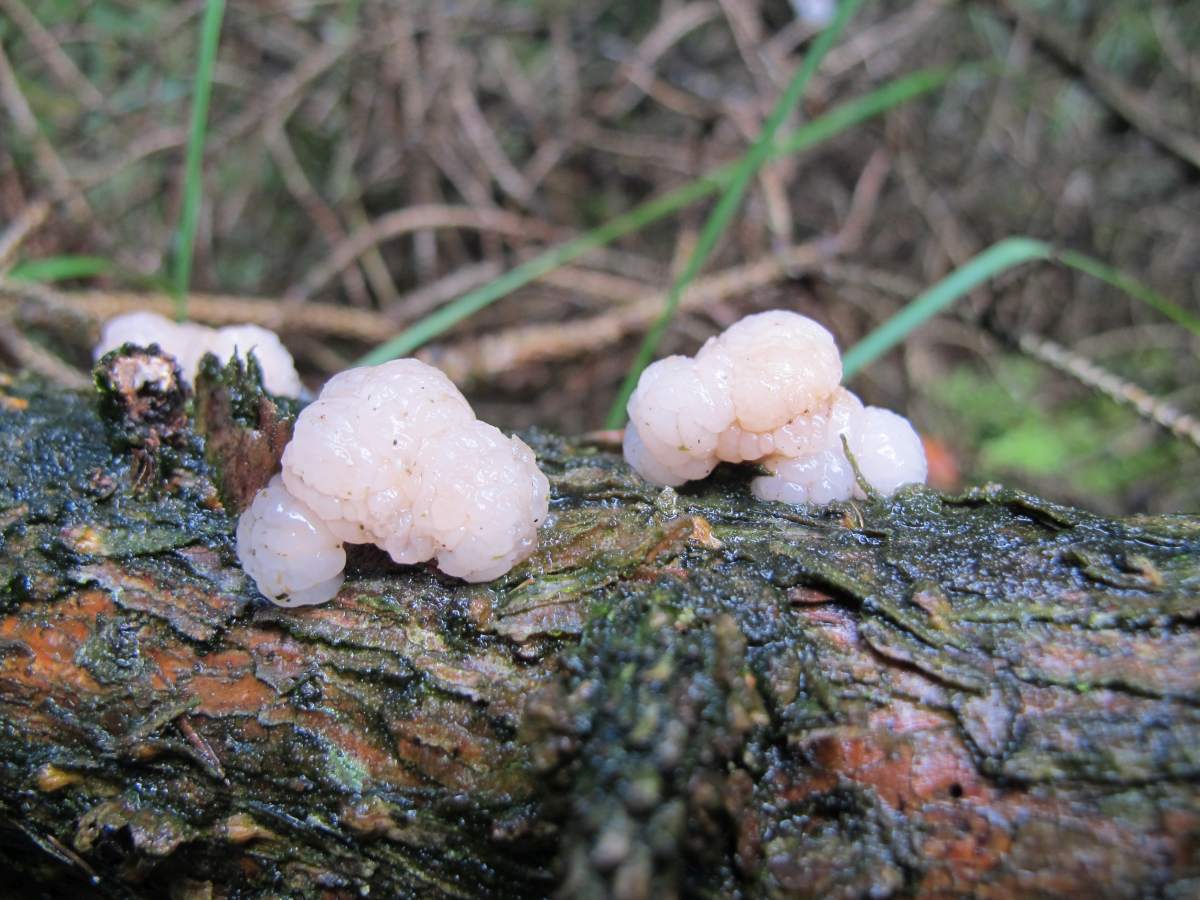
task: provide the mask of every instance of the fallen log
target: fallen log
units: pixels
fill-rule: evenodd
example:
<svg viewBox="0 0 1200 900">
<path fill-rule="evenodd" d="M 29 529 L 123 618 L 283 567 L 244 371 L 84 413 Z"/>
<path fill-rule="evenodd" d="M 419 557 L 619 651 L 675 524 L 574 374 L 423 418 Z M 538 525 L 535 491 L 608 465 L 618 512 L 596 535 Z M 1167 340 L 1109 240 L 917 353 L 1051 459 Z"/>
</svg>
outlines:
<svg viewBox="0 0 1200 900">
<path fill-rule="evenodd" d="M 345 588 L 328 606 L 281 610 L 262 601 L 235 561 L 231 510 L 247 490 L 243 460 L 273 457 L 287 416 L 250 392 L 202 390 L 198 408 L 210 455 L 189 416 L 164 408 L 149 433 L 102 413 L 96 397 L 21 378 L 0 384 L 0 850 L 7 886 L 27 896 L 176 897 L 571 897 L 1194 896 L 1200 893 L 1200 517 L 1104 518 L 991 485 L 954 497 L 911 488 L 890 499 L 802 510 L 752 499 L 746 472 L 730 469 L 679 491 L 647 486 L 607 447 L 537 432 L 525 436 L 551 480 L 554 512 L 535 557 L 495 583 L 467 586 L 425 567 L 397 567 L 371 548 L 352 553 Z"/>
</svg>

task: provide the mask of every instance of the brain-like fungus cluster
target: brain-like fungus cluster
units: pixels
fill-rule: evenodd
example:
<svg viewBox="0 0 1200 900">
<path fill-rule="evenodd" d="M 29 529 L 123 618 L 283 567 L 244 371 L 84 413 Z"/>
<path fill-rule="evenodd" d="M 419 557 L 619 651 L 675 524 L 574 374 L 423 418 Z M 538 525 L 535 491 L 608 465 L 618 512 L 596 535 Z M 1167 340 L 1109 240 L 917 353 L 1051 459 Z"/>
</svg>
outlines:
<svg viewBox="0 0 1200 900">
<path fill-rule="evenodd" d="M 906 419 L 889 411 L 863 405 L 855 395 L 840 386 L 843 367 L 832 335 L 812 319 L 786 311 L 770 311 L 746 317 L 704 344 L 695 357 L 671 356 L 646 368 L 628 405 L 629 422 L 623 439 L 626 459 L 645 479 L 658 484 L 675 486 L 705 477 L 721 462 L 762 464 L 771 474 L 754 479 L 751 490 L 760 498 L 795 503 L 825 503 L 863 495 L 845 450 L 847 444 L 865 482 L 882 494 L 890 494 L 903 484 L 925 481 L 926 461 L 921 441 Z"/>
<path fill-rule="evenodd" d="M 263 594 L 278 604 L 291 606 L 321 603 L 333 597 L 341 585 L 345 563 L 344 543 L 372 543 L 382 548 L 398 563 L 411 564 L 433 559 L 443 572 L 474 582 L 495 579 L 529 556 L 537 544 L 537 530 L 548 514 L 549 484 L 526 443 L 476 419 L 466 399 L 442 372 L 415 360 L 405 358 L 379 366 L 347 370 L 329 381 L 316 401 L 302 411 L 282 460 L 282 470 L 242 514 L 237 529 L 238 557 Z"/>
<path fill-rule="evenodd" d="M 476 419 L 466 399 L 443 373 L 414 359 L 343 372 L 329 381 L 317 400 L 300 412 L 279 473 L 256 496 L 238 521 L 237 550 L 244 568 L 271 601 L 287 607 L 320 603 L 335 597 L 343 581 L 347 544 L 376 544 L 402 565 L 434 560 L 442 572 L 478 583 L 500 577 L 531 554 L 548 513 L 549 484 L 527 445 Z M 625 459 L 649 482 L 671 486 L 706 477 L 719 462 L 762 464 L 769 473 L 753 480 L 752 490 L 758 498 L 795 503 L 825 503 L 875 491 L 888 495 L 904 484 L 925 481 L 926 463 L 921 441 L 905 418 L 862 403 L 841 385 L 842 363 L 832 335 L 813 320 L 784 310 L 749 316 L 707 342 L 694 357 L 672 356 L 646 369 L 628 405 L 630 421 L 624 436 Z M 138 332 L 134 321 L 106 338 L 111 344 L 163 342 L 162 334 Z"/>
<path fill-rule="evenodd" d="M 187 380 L 194 381 L 202 358 L 207 353 L 212 353 L 224 364 L 237 353 L 244 359 L 252 350 L 260 366 L 266 390 L 278 396 L 299 397 L 303 388 L 291 355 L 274 332 L 256 325 L 234 325 L 216 329 L 193 323 L 176 323 L 158 314 L 147 312 L 135 312 L 113 318 L 104 325 L 99 342 L 94 349 L 94 358 L 98 360 L 107 353 L 127 343 L 143 347 L 157 344 L 162 351 L 174 357 Z"/>
</svg>

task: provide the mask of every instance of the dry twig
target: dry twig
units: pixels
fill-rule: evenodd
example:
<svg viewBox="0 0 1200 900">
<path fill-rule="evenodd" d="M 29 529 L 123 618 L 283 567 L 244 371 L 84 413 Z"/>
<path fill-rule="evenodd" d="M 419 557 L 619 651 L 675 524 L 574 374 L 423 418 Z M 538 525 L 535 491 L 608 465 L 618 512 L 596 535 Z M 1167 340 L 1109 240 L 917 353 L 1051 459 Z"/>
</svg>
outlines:
<svg viewBox="0 0 1200 900">
<path fill-rule="evenodd" d="M 532 195 L 532 187 L 504 152 L 499 140 L 479 107 L 473 90 L 468 81 L 465 72 L 460 69 L 455 79 L 451 94 L 451 101 L 463 130 L 479 158 L 487 168 L 496 184 L 506 193 L 523 206 L 527 206 Z"/>
<path fill-rule="evenodd" d="M 11 316 L 0 317 L 0 348 L 15 364 L 18 369 L 35 373 L 63 387 L 75 390 L 81 390 L 92 384 L 89 378 L 30 340 L 13 323 Z"/>
<path fill-rule="evenodd" d="M 0 277 L 11 266 L 20 247 L 27 237 L 38 229 L 45 221 L 49 212 L 49 205 L 43 201 L 37 201 L 27 206 L 9 225 L 0 235 Z"/>
<path fill-rule="evenodd" d="M 155 154 L 182 147 L 186 141 L 187 131 L 181 127 L 156 128 L 135 136 L 118 152 L 109 158 L 93 164 L 80 164 L 76 166 L 78 182 L 85 189 L 91 189 L 111 179 L 125 169 Z"/>
<path fill-rule="evenodd" d="M 304 99 L 305 88 L 339 62 L 353 46 L 357 52 L 369 52 L 369 48 L 344 36 L 339 40 L 322 43 L 318 50 L 307 57 L 286 75 L 280 78 L 255 102 L 250 104 L 240 113 L 224 124 L 212 135 L 211 143 L 214 153 L 269 121 L 283 119 Z"/>
<path fill-rule="evenodd" d="M 499 276 L 502 272 L 502 266 L 493 260 L 466 266 L 452 271 L 442 278 L 421 286 L 398 298 L 387 310 L 388 318 L 398 324 L 412 321 L 463 294 Z"/>
<path fill-rule="evenodd" d="M 703 0 L 681 6 L 664 16 L 640 43 L 633 58 L 621 66 L 620 73 L 621 83 L 596 101 L 596 111 L 603 118 L 618 118 L 628 113 L 644 95 L 650 92 L 647 87 L 656 81 L 653 70 L 656 61 L 684 36 L 717 16 L 720 11 L 715 3 Z"/>
<path fill-rule="evenodd" d="M 498 274 L 499 268 L 495 264 L 485 263 L 455 272 L 441 280 L 400 298 L 392 309 L 384 313 L 338 305 L 308 302 L 299 316 L 290 313 L 288 303 L 280 299 L 197 293 L 189 296 L 189 316 L 196 321 L 216 326 L 244 323 L 261 325 L 286 334 L 309 335 L 373 345 L 394 333 L 398 323 L 411 320 Z M 82 314 L 97 323 L 128 312 L 144 310 L 170 316 L 175 311 L 172 297 L 162 293 L 100 290 L 60 291 L 48 285 L 0 281 L 0 308 L 15 309 L 28 302 L 43 310 Z M 565 290 L 585 292 L 609 302 L 628 302 L 646 294 L 644 283 L 594 270 L 566 266 L 538 280 Z"/>
<path fill-rule="evenodd" d="M 656 289 L 644 292 L 623 307 L 593 316 L 566 322 L 518 326 L 497 334 L 469 340 L 443 348 L 431 348 L 420 353 L 418 357 L 435 364 L 457 382 L 463 384 L 497 376 L 520 366 L 562 360 L 597 351 L 645 328 L 661 313 L 665 292 Z M 697 279 L 683 294 L 679 308 L 682 313 L 703 309 L 732 297 L 745 295 L 803 271 L 810 271 L 837 253 L 837 238 L 828 238 L 798 245 L 749 264 Z"/>
<path fill-rule="evenodd" d="M 1023 352 L 1074 378 L 1086 386 L 1098 391 L 1118 403 L 1130 407 L 1143 416 L 1176 435 L 1200 447 L 1200 419 L 1183 412 L 1139 386 L 1108 371 L 1080 354 L 1075 353 L 1052 341 L 1026 332 L 1020 336 L 1017 343 Z"/>
<path fill-rule="evenodd" d="M 50 33 L 30 11 L 21 0 L 0 0 L 0 6 L 21 30 L 63 88 L 72 93 L 88 109 L 94 111 L 103 105 L 104 98 L 100 91 L 87 79 Z"/>
<path fill-rule="evenodd" d="M 374 344 L 392 334 L 396 326 L 389 318 L 373 311 L 329 304 L 309 303 L 301 316 L 290 315 L 288 305 L 280 300 L 227 295 L 195 293 L 189 296 L 189 315 L 193 320 L 212 325 L 248 323 L 261 325 L 283 333 L 303 333 Z M 174 315 L 174 298 L 162 293 L 97 290 L 59 291 L 46 285 L 0 281 L 0 306 L 16 306 L 28 302 L 41 308 L 82 313 L 99 322 L 129 312 L 145 310 L 168 316 Z"/>
<path fill-rule="evenodd" d="M 335 247 L 346 238 L 346 232 L 336 214 L 315 189 L 296 156 L 281 122 L 273 122 L 267 130 L 267 143 L 271 154 L 282 176 L 286 188 L 296 202 L 307 214 L 330 247 Z M 351 302 L 358 306 L 367 306 L 370 302 L 370 297 L 361 272 L 353 266 L 348 266 L 341 274 L 342 284 Z"/>
<path fill-rule="evenodd" d="M 563 232 L 540 221 L 498 209 L 431 205 L 410 207 L 389 213 L 354 231 L 287 293 L 287 298 L 295 300 L 308 298 L 371 247 L 405 234 L 428 230 L 464 228 L 492 232 L 517 241 L 530 240 L 554 241 L 564 238 Z"/>
<path fill-rule="evenodd" d="M 720 6 L 729 25 L 741 58 L 754 80 L 761 100 L 767 102 L 784 84 L 780 72 L 773 69 L 764 50 L 764 28 L 756 5 L 743 0 L 719 0 Z"/>
<path fill-rule="evenodd" d="M 73 217 L 82 222 L 90 212 L 86 199 L 73 181 L 69 172 L 51 143 L 42 133 L 30 106 L 21 88 L 2 45 L 0 45 L 0 96 L 19 134 L 32 145 L 39 164 L 54 190 L 56 200 L 65 200 Z"/>
</svg>

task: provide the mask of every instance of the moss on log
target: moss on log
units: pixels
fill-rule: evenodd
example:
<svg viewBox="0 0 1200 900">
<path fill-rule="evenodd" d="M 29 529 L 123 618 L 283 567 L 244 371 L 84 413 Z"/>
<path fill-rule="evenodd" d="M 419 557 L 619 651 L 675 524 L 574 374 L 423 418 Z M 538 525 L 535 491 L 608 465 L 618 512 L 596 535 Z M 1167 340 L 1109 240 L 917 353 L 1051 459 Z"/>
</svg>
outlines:
<svg viewBox="0 0 1200 900">
<path fill-rule="evenodd" d="M 145 447 L 114 446 L 94 398 L 22 379 L 0 383 L 0 853 L 10 886 L 23 877 L 45 895 L 125 897 L 566 897 L 1197 896 L 1200 888 L 1200 518 L 1106 519 L 993 486 L 950 498 L 919 488 L 884 501 L 803 510 L 752 500 L 745 472 L 720 470 L 710 481 L 676 491 L 647 487 L 607 448 L 539 433 L 525 436 L 552 481 L 554 515 L 532 560 L 491 585 L 464 585 L 425 567 L 398 568 L 369 547 L 354 551 L 341 595 L 325 607 L 285 610 L 266 605 L 239 569 L 214 473 L 231 459 L 205 461 L 200 439 L 174 440 L 170 466 L 148 465 Z"/>
</svg>

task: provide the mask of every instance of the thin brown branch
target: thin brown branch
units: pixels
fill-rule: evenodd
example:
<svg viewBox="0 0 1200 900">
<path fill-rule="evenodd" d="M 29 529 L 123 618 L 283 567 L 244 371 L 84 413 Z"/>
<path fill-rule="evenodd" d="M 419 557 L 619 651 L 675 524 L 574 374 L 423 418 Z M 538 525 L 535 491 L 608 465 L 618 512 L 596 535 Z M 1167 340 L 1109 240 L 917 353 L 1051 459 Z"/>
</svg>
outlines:
<svg viewBox="0 0 1200 900">
<path fill-rule="evenodd" d="M 359 262 L 375 295 L 379 307 L 387 309 L 399 298 L 400 293 L 386 262 L 378 246 L 374 246 L 367 249 L 360 258 Z M 351 209 L 349 213 L 351 225 L 355 227 L 361 227 L 369 223 L 369 217 L 360 200 Z"/>
<path fill-rule="evenodd" d="M 304 99 L 304 89 L 340 61 L 352 46 L 359 52 L 368 52 L 369 48 L 344 36 L 341 40 L 325 43 L 287 74 L 276 81 L 257 102 L 249 103 L 244 110 L 225 123 L 213 134 L 211 143 L 214 150 L 218 150 L 256 129 L 272 119 L 287 118 L 293 108 Z"/>
<path fill-rule="evenodd" d="M 623 275 L 650 284 L 660 283 L 668 274 L 668 267 L 661 261 L 633 251 L 610 246 L 596 248 L 582 257 L 589 267 Z"/>
<path fill-rule="evenodd" d="M 579 138 L 581 142 L 602 152 L 624 157 L 662 167 L 687 176 L 694 176 L 696 167 L 691 161 L 685 145 L 678 141 L 655 135 L 639 133 L 623 129 L 607 129 L 597 125 L 593 120 L 586 119 L 580 123 Z"/>
<path fill-rule="evenodd" d="M 302 315 L 292 314 L 290 304 L 280 299 L 197 293 L 189 296 L 189 316 L 195 321 L 216 326 L 246 323 L 261 325 L 285 334 L 308 335 L 374 345 L 396 332 L 397 323 L 411 320 L 495 276 L 501 270 L 497 264 L 486 263 L 460 270 L 398 299 L 392 310 L 384 312 L 313 302 L 305 303 Z M 128 312 L 144 310 L 169 316 L 174 314 L 174 299 L 163 293 L 98 290 L 61 291 L 47 285 L 0 280 L 0 309 L 18 309 L 27 302 L 46 312 L 80 314 L 97 323 Z M 549 273 L 538 281 L 558 288 L 586 293 L 609 302 L 621 303 L 646 295 L 646 284 L 606 273 L 572 266 Z"/>
<path fill-rule="evenodd" d="M 835 78 L 861 64 L 867 64 L 874 79 L 884 79 L 891 71 L 893 66 L 888 66 L 886 71 L 882 71 L 877 62 L 887 56 L 895 66 L 904 58 L 901 48 L 919 34 L 927 26 L 946 13 L 947 0 L 923 0 L 906 6 L 901 4 L 901 12 L 849 36 L 846 41 L 831 49 L 820 70 L 826 78 Z"/>
<path fill-rule="evenodd" d="M 196 321 L 212 325 L 247 323 L 261 325 L 283 333 L 303 333 L 375 344 L 394 332 L 395 324 L 384 315 L 373 311 L 329 304 L 309 303 L 303 308 L 303 315 L 290 315 L 288 305 L 277 299 L 199 293 L 189 295 L 189 317 Z M 145 310 L 171 317 L 174 313 L 174 299 L 163 293 L 96 290 L 59 291 L 45 285 L 0 281 L 0 307 L 32 303 L 42 309 L 81 312 L 98 323 L 128 312 Z"/>
<path fill-rule="evenodd" d="M 430 160 L 463 199 L 474 208 L 495 208 L 494 200 L 484 171 L 477 166 L 470 165 L 459 152 L 452 131 L 447 127 L 438 125 L 431 141 L 432 145 L 438 147 L 437 152 L 428 154 Z M 428 199 L 422 198 L 423 203 L 432 203 L 434 193 L 431 187 L 426 191 Z"/>
<path fill-rule="evenodd" d="M 267 144 L 272 157 L 282 177 L 287 190 L 312 221 L 330 247 L 335 247 L 346 238 L 346 232 L 336 214 L 315 189 L 296 156 L 281 121 L 271 124 L 267 131 Z M 370 305 L 370 296 L 361 272 L 355 266 L 348 266 L 341 274 L 342 285 L 352 303 L 358 306 Z"/>
<path fill-rule="evenodd" d="M 648 286 L 645 282 L 622 275 L 582 268 L 575 266 L 563 266 L 544 275 L 537 281 L 574 293 L 583 293 L 615 304 L 626 304 L 634 301 L 646 294 Z"/>
<path fill-rule="evenodd" d="M 571 148 L 571 143 L 564 139 L 551 137 L 541 143 L 523 168 L 522 176 L 532 193 L 558 165 Z"/>
<path fill-rule="evenodd" d="M 782 86 L 781 73 L 774 69 L 764 51 L 765 37 L 763 24 L 755 4 L 749 3 L 745 0 L 719 0 L 722 11 L 729 25 L 741 58 L 754 80 L 761 98 L 769 98 Z"/>
<path fill-rule="evenodd" d="M 641 42 L 633 58 L 620 67 L 621 83 L 596 101 L 597 114 L 606 118 L 618 118 L 629 112 L 656 81 L 653 70 L 656 61 L 684 36 L 717 16 L 720 10 L 715 3 L 704 0 L 679 7 L 663 17 Z"/>
<path fill-rule="evenodd" d="M 93 85 L 64 51 L 52 35 L 30 11 L 21 0 L 0 0 L 0 6 L 20 29 L 62 87 L 73 94 L 84 107 L 94 111 L 103 105 L 104 98 L 100 91 Z"/>
<path fill-rule="evenodd" d="M 519 366 L 568 359 L 587 353 L 594 353 L 646 328 L 661 313 L 665 293 L 658 289 L 645 291 L 620 308 L 569 322 L 520 326 L 501 333 L 461 342 L 444 348 L 430 348 L 417 356 L 440 367 L 456 382 L 465 383 L 497 376 Z M 685 291 L 680 301 L 680 312 L 700 310 L 735 296 L 742 296 L 804 271 L 811 271 L 838 253 L 837 238 L 826 238 L 798 245 L 782 253 L 775 253 L 754 262 L 698 279 Z"/>
<path fill-rule="evenodd" d="M 507 94 L 521 114 L 534 121 L 543 111 L 538 91 L 513 52 L 507 40 L 501 36 L 489 42 L 486 53 L 488 66 L 497 75 Z"/>
<path fill-rule="evenodd" d="M 432 130 L 427 122 L 432 95 L 436 91 L 440 74 L 448 64 L 441 61 L 446 54 L 440 32 L 438 40 L 426 45 L 426 59 L 422 57 L 415 35 L 415 27 L 404 4 L 398 4 L 398 9 L 387 19 L 393 45 L 387 52 L 388 67 L 395 73 L 392 79 L 400 83 L 400 113 L 405 134 L 413 141 L 441 147 L 439 154 L 416 153 L 411 163 L 411 202 L 417 204 L 432 204 L 440 201 L 437 171 L 440 166 L 440 160 L 450 152 L 450 140 L 440 141 L 431 134 Z M 413 269 L 418 280 L 423 282 L 435 276 L 439 267 L 439 249 L 437 235 L 432 232 L 419 232 L 413 238 Z M 474 205 L 479 205 L 480 198 L 465 192 L 463 197 Z"/>
<path fill-rule="evenodd" d="M 36 201 L 25 207 L 21 212 L 0 235 L 0 277 L 10 267 L 20 247 L 27 237 L 41 227 L 49 214 L 49 205 L 43 201 Z"/>
<path fill-rule="evenodd" d="M 868 288 L 874 292 L 901 298 L 913 298 L 920 292 L 923 286 L 915 280 L 892 272 L 843 261 L 826 263 L 822 268 L 822 275 L 829 281 L 852 286 Z"/>
<path fill-rule="evenodd" d="M 89 208 L 85 198 L 73 181 L 69 172 L 51 143 L 42 133 L 40 127 L 24 94 L 2 45 L 0 45 L 0 97 L 19 134 L 32 145 L 39 165 L 53 188 L 55 200 L 65 200 L 73 217 L 81 221 L 88 217 Z"/>
<path fill-rule="evenodd" d="M 398 298 L 387 310 L 388 317 L 395 323 L 405 323 L 410 322 L 463 294 L 478 287 L 500 275 L 504 269 L 497 261 L 486 261 L 456 269 L 440 279 L 423 285 Z"/>
<path fill-rule="evenodd" d="M 12 360 L 18 369 L 35 373 L 63 387 L 78 390 L 88 387 L 91 383 L 90 378 L 64 362 L 26 337 L 14 324 L 10 315 L 0 316 L 0 350 Z"/>
<path fill-rule="evenodd" d="M 354 231 L 296 285 L 287 292 L 289 299 L 303 299 L 311 296 L 369 248 L 403 235 L 421 231 L 464 228 L 492 232 L 517 241 L 532 240 L 556 240 L 563 237 L 563 232 L 540 221 L 497 209 L 475 209 L 463 207 L 433 205 L 409 207 L 389 213 Z"/>
<path fill-rule="evenodd" d="M 840 252 L 848 254 L 855 252 L 862 246 L 867 230 L 874 218 L 880 194 L 891 169 L 891 160 L 886 151 L 879 149 L 873 153 L 861 172 L 851 197 L 850 207 L 838 235 Z"/>
<path fill-rule="evenodd" d="M 1112 373 L 1087 358 L 1045 338 L 1027 333 L 1019 337 L 1018 346 L 1025 353 L 1072 377 L 1084 385 L 1101 393 L 1116 402 L 1131 408 L 1139 414 L 1200 448 L 1200 419 L 1190 414 L 1185 413 L 1136 384 Z"/>
<path fill-rule="evenodd" d="M 522 205 L 527 205 L 532 195 L 531 186 L 505 153 L 495 133 L 478 105 L 474 92 L 464 72 L 460 67 L 451 90 L 451 102 L 463 131 L 480 159 L 499 188 Z"/>
<path fill-rule="evenodd" d="M 186 140 L 186 129 L 179 127 L 155 128 L 143 134 L 136 135 L 117 153 L 110 158 L 93 164 L 80 164 L 75 167 L 79 183 L 85 189 L 93 188 L 112 178 L 125 169 L 153 155 L 182 147 Z"/>
<path fill-rule="evenodd" d="M 675 85 L 651 72 L 636 70 L 630 73 L 630 81 L 638 87 L 645 95 L 665 108 L 682 116 L 700 119 L 711 118 L 720 108 L 715 104 Z"/>
<path fill-rule="evenodd" d="M 792 217 L 787 188 L 787 176 L 794 167 L 790 160 L 778 160 L 761 166 L 757 179 L 764 200 L 767 222 L 775 246 L 786 246 L 792 243 Z M 754 104 L 731 104 L 726 105 L 731 119 L 745 140 L 752 142 L 757 138 L 761 130 L 762 118 Z"/>
</svg>

